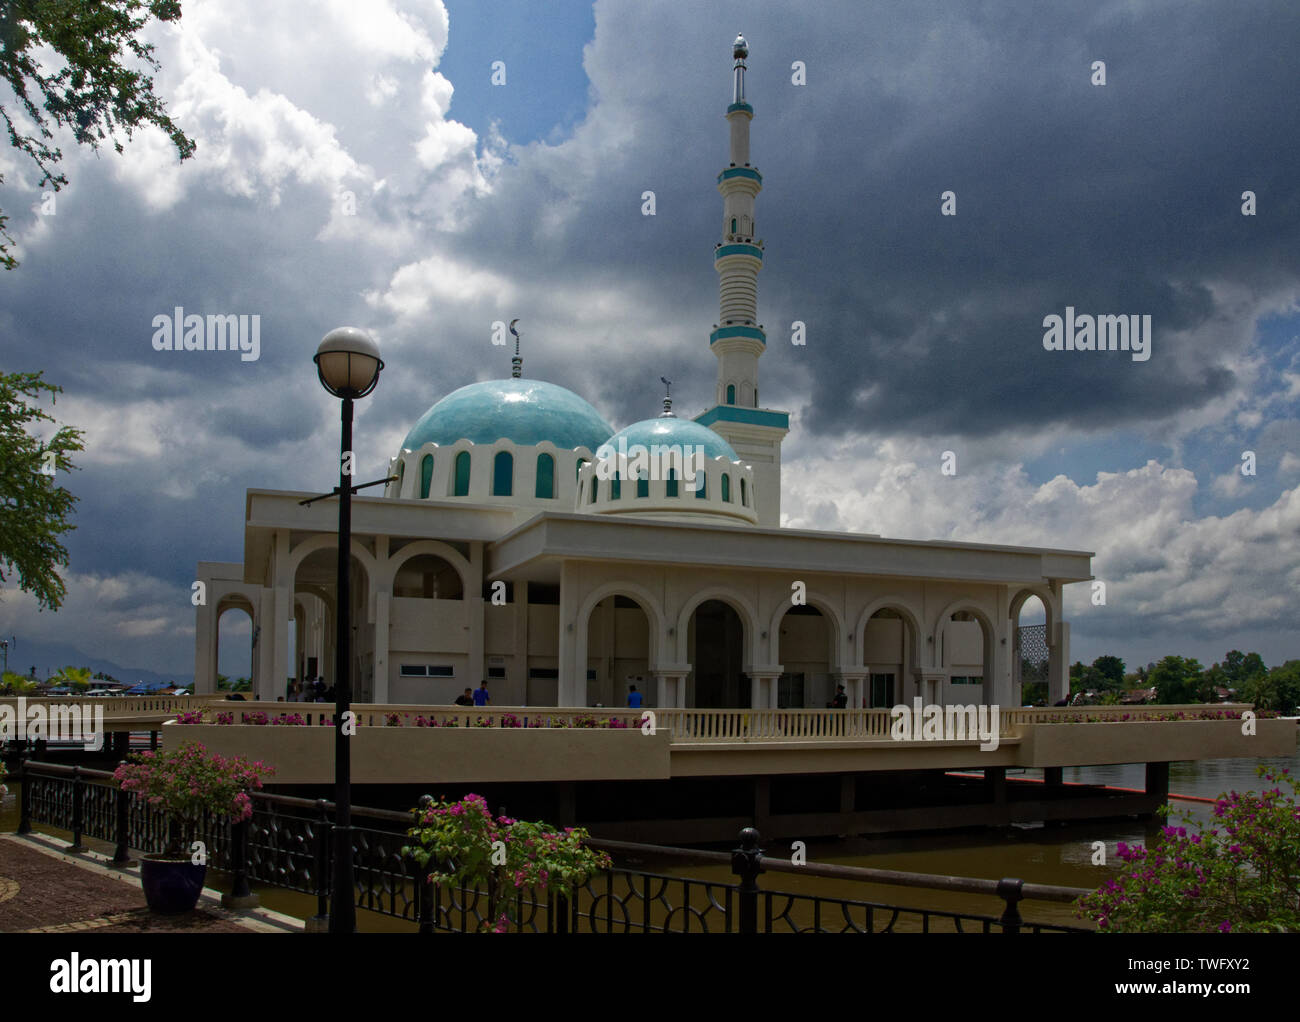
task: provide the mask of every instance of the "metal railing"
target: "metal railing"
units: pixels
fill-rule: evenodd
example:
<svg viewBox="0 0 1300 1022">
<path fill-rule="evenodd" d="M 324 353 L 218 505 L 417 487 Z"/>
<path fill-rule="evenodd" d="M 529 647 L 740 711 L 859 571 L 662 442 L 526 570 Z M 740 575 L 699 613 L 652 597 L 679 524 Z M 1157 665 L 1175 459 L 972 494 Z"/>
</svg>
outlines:
<svg viewBox="0 0 1300 1022">
<path fill-rule="evenodd" d="M 426 872 L 401 852 L 413 814 L 372 808 L 353 807 L 353 849 L 357 907 L 413 923 L 420 932 L 465 932 L 492 927 L 504 914 L 511 927 L 528 932 L 1086 932 L 1082 927 L 1024 921 L 1018 908 L 1022 900 L 1072 902 L 1087 891 L 1010 879 L 991 880 L 813 863 L 801 865 L 762 855 L 757 830 L 742 830 L 739 847 L 728 853 L 595 839 L 589 845 L 612 853 L 730 865 L 735 884 L 617 867 L 598 873 L 569 897 L 531 889 L 444 886 L 428 883 Z M 253 883 L 300 892 L 317 898 L 317 927 L 327 916 L 332 864 L 333 803 L 256 792 L 252 819 L 239 823 L 205 821 L 199 832 L 212 867 L 230 873 L 233 897 L 247 897 Z M 147 853 L 164 851 L 168 836 L 165 815 L 119 789 L 108 772 L 29 761 L 22 786 L 19 834 L 31 833 L 33 822 L 72 833 L 70 851 L 84 851 L 86 837 L 113 844 L 113 862 L 126 863 L 132 849 Z M 1003 911 L 997 916 L 759 888 L 758 877 L 766 871 L 1001 898 Z"/>
</svg>

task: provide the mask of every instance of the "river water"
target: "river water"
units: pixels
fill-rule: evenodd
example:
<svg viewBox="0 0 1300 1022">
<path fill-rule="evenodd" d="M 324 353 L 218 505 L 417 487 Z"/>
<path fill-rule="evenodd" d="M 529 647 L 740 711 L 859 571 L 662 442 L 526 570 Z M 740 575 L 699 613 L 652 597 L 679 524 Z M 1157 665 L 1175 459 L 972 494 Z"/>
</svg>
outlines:
<svg viewBox="0 0 1300 1022">
<path fill-rule="evenodd" d="M 992 879 L 1014 877 L 1033 882 L 1094 889 L 1116 872 L 1115 842 L 1150 844 L 1161 822 L 1132 819 L 1047 827 L 1040 826 L 894 838 L 871 838 L 807 842 L 807 861 Z M 820 894 L 829 897 L 998 916 L 1003 903 L 996 898 L 770 873 L 760 878 L 761 888 Z M 1290 757 L 1259 761 L 1231 759 L 1175 763 L 1170 766 L 1170 793 L 1211 798 L 1231 790 L 1260 790 L 1255 768 L 1261 763 L 1300 774 L 1300 753 Z M 1066 768 L 1063 780 L 1142 789 L 1146 781 L 1143 765 Z M 635 868 L 730 883 L 735 881 L 728 867 L 667 861 L 634 863 Z M 315 900 L 281 890 L 260 890 L 264 906 L 306 919 L 315 911 Z M 1026 919 L 1080 925 L 1069 905 L 1025 901 L 1021 908 Z M 17 783 L 9 783 L 10 793 L 0 801 L 0 832 L 14 832 L 18 824 Z M 410 925 L 363 912 L 359 917 L 359 927 L 366 930 L 410 930 Z M 1210 818 L 1210 804 L 1170 799 L 1175 811 L 1186 811 L 1197 823 Z M 767 856 L 782 857 L 792 854 L 788 841 L 766 845 Z M 1094 845 L 1104 841 L 1108 865 L 1093 865 Z M 1008 776 L 1041 777 L 1041 770 Z"/>
</svg>

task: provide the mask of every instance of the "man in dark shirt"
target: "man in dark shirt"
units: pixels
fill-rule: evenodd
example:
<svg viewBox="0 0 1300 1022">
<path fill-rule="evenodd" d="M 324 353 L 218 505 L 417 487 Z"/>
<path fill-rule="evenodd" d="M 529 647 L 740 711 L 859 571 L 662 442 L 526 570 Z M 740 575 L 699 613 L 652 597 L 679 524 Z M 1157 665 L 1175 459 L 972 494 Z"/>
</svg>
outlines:
<svg viewBox="0 0 1300 1022">
<path fill-rule="evenodd" d="M 474 700 L 471 695 L 472 691 L 470 687 L 466 687 L 462 695 L 456 698 L 454 702 L 456 706 L 470 706 L 474 705 Z"/>
<path fill-rule="evenodd" d="M 847 708 L 847 695 L 843 685 L 838 685 L 836 694 L 833 699 L 831 704 L 832 708 Z"/>
</svg>

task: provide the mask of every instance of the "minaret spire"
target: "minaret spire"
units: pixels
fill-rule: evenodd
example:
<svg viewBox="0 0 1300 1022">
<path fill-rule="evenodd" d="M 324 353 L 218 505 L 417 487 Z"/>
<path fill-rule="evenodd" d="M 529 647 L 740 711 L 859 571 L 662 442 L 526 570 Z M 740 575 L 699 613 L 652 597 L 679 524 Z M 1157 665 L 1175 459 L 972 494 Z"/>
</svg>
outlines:
<svg viewBox="0 0 1300 1022">
<path fill-rule="evenodd" d="M 520 355 L 520 336 L 515 328 L 515 324 L 520 321 L 518 318 L 512 320 L 509 326 L 509 332 L 514 336 L 516 341 L 515 348 L 515 353 L 512 359 L 512 378 L 521 378 L 522 372 L 522 359 Z"/>
<path fill-rule="evenodd" d="M 745 74 L 749 47 L 743 35 L 738 34 L 733 43 L 733 102 L 727 107 L 726 118 L 729 123 L 729 166 L 718 176 L 718 188 L 725 202 L 722 240 L 715 248 L 715 266 L 719 279 L 719 320 L 711 337 L 711 347 L 719 361 L 717 404 L 757 408 L 757 362 L 765 347 L 765 334 L 757 322 L 757 276 L 762 267 L 764 252 L 762 239 L 755 240 L 755 199 L 762 186 L 762 177 L 750 163 L 750 123 L 755 113 L 745 98 Z"/>
<path fill-rule="evenodd" d="M 661 376 L 661 382 L 665 384 L 666 392 L 663 402 L 663 410 L 660 417 L 676 417 L 671 408 L 672 404 L 671 395 L 671 381 Z"/>
<path fill-rule="evenodd" d="M 760 406 L 756 368 L 767 343 L 763 327 L 757 321 L 757 280 L 764 261 L 764 244 L 755 227 L 755 200 L 762 187 L 762 177 L 750 161 L 750 125 L 755 112 L 744 94 L 749 46 L 742 34 L 733 41 L 733 95 L 725 114 L 729 127 L 729 163 L 717 178 L 717 187 L 723 198 L 723 222 L 720 242 L 715 245 L 714 262 L 719 282 L 719 318 L 710 336 L 710 347 L 719 362 L 715 404 L 693 420 L 719 433 L 753 469 L 753 499 L 760 526 L 780 527 L 781 444 L 789 429 L 789 413 Z"/>
</svg>

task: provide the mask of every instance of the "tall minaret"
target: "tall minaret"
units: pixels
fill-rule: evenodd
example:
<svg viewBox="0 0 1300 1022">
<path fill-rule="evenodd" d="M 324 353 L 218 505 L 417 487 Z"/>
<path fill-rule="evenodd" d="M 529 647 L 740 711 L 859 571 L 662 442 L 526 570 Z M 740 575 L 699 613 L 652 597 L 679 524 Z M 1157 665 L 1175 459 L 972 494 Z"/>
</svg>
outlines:
<svg viewBox="0 0 1300 1022">
<path fill-rule="evenodd" d="M 729 123 L 730 163 L 718 176 L 717 187 L 724 199 L 722 241 L 715 246 L 714 263 L 719 279 L 719 320 L 710 336 L 711 349 L 718 359 L 716 404 L 695 420 L 721 434 L 754 470 L 755 503 L 760 525 L 777 527 L 780 523 L 780 445 L 789 428 L 789 413 L 760 408 L 758 397 L 758 360 L 765 349 L 766 335 L 757 321 L 757 278 L 763 262 L 763 241 L 755 238 L 754 201 L 762 186 L 761 174 L 750 164 L 749 131 L 754 112 L 745 97 L 745 77 L 748 46 L 742 34 L 733 43 L 733 97 L 725 115 Z"/>
</svg>

